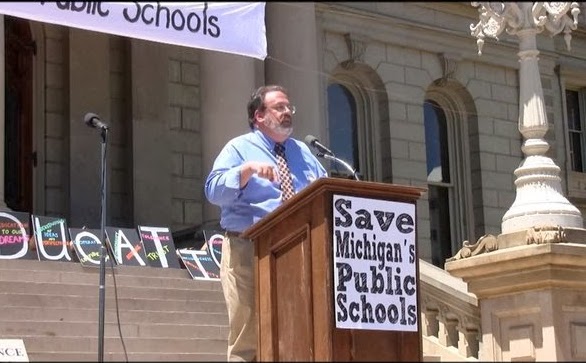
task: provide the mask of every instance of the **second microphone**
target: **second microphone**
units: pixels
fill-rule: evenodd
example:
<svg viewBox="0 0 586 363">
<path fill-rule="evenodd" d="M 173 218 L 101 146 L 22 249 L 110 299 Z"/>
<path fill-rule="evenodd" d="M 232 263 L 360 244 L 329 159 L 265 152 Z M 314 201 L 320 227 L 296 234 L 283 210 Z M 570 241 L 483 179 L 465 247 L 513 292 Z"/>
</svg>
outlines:
<svg viewBox="0 0 586 363">
<path fill-rule="evenodd" d="M 319 142 L 319 141 L 315 136 L 311 135 L 307 135 L 304 140 L 306 144 L 316 149 L 317 151 L 327 155 L 331 155 L 334 156 L 334 153 L 328 148 Z"/>
</svg>

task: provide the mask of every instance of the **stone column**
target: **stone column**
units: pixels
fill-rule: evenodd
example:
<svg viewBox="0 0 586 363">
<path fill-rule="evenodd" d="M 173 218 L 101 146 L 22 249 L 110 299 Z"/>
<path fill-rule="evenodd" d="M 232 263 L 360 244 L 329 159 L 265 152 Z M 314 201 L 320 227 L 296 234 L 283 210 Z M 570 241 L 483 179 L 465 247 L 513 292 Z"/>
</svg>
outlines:
<svg viewBox="0 0 586 363">
<path fill-rule="evenodd" d="M 263 84 L 262 67 L 262 61 L 252 58 L 220 52 L 202 51 L 200 59 L 201 105 L 202 178 L 202 187 L 213 165 L 214 160 L 227 141 L 250 130 L 247 120 L 246 106 L 254 89 Z M 219 224 L 219 208 L 206 201 L 204 196 L 203 205 L 203 225 L 210 225 Z"/>
<path fill-rule="evenodd" d="M 69 88 L 70 92 L 69 107 L 70 120 L 69 127 L 69 136 L 70 146 L 69 150 L 70 202 L 68 223 L 72 226 L 86 226 L 90 228 L 100 228 L 101 216 L 101 141 L 100 132 L 96 129 L 90 129 L 84 122 L 85 113 L 91 112 L 99 115 L 102 119 L 107 121 L 110 117 L 109 50 L 109 36 L 102 33 L 88 31 L 74 28 L 69 29 Z"/>
<path fill-rule="evenodd" d="M 132 153 L 134 220 L 135 224 L 140 224 L 164 226 L 171 226 L 173 222 L 171 193 L 172 187 L 172 142 L 168 124 L 169 96 L 168 86 L 169 80 L 169 63 L 168 46 L 161 43 L 131 39 L 131 51 L 132 128 Z"/>
<path fill-rule="evenodd" d="M 318 53 L 318 39 L 319 35 L 316 20 L 315 4 L 310 2 L 306 3 L 267 2 L 266 8 L 267 46 L 268 56 L 266 62 L 266 83 L 284 85 L 289 90 L 291 102 L 297 106 L 297 112 L 294 118 L 294 137 L 304 140 L 305 135 L 310 134 L 322 139 L 326 134 L 326 123 L 325 102 L 322 96 L 322 87 L 325 94 L 325 78 L 322 73 Z"/>
</svg>

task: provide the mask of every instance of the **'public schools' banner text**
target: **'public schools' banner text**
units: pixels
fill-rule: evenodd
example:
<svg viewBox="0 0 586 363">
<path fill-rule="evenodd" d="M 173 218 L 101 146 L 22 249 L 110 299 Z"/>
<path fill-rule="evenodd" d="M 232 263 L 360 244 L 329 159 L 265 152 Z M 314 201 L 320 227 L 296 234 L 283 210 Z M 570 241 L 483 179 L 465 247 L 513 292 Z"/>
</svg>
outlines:
<svg viewBox="0 0 586 363">
<path fill-rule="evenodd" d="M 8 15 L 38 21 L 164 43 L 217 51 L 253 57 L 263 60 L 266 56 L 265 2 L 129 2 L 59 1 L 55 2 L 42 1 L 38 2 L 0 2 L 0 14 Z"/>
</svg>

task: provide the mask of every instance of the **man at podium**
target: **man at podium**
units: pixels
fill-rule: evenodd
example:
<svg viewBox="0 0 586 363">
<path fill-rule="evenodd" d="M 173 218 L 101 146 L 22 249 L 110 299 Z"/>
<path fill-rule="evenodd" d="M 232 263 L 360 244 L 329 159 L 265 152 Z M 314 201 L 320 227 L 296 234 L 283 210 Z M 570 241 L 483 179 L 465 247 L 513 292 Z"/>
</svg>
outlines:
<svg viewBox="0 0 586 363">
<path fill-rule="evenodd" d="M 255 309 L 254 276 L 254 245 L 251 240 L 241 239 L 238 235 L 316 179 L 328 176 L 325 169 L 304 143 L 291 137 L 293 126 L 292 117 L 297 109 L 290 102 L 286 89 L 278 84 L 259 87 L 253 94 L 247 105 L 248 121 L 251 131 L 230 140 L 219 153 L 205 184 L 205 193 L 208 201 L 221 207 L 220 225 L 227 232 L 223 243 L 220 276 L 228 311 L 230 330 L 228 339 L 227 360 L 232 361 L 252 361 L 256 360 L 257 338 L 257 318 Z"/>
</svg>

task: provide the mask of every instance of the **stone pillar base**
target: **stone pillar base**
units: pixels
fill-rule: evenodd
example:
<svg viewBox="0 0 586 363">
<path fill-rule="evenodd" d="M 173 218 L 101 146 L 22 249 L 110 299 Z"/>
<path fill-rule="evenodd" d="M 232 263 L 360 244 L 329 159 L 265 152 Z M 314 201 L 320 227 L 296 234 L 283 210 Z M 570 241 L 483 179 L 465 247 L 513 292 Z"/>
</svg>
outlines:
<svg viewBox="0 0 586 363">
<path fill-rule="evenodd" d="M 454 276 L 461 277 L 468 285 L 469 291 L 477 295 L 482 319 L 482 344 L 479 354 L 479 360 L 498 361 L 577 361 L 586 359 L 586 347 L 583 343 L 586 337 L 586 229 L 552 227 L 541 229 L 533 229 L 495 236 L 484 236 L 475 244 L 464 248 L 445 265 L 445 269 Z"/>
</svg>

